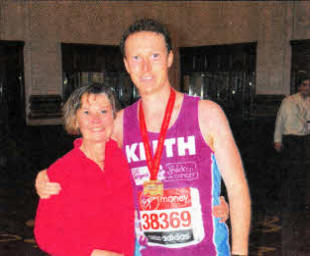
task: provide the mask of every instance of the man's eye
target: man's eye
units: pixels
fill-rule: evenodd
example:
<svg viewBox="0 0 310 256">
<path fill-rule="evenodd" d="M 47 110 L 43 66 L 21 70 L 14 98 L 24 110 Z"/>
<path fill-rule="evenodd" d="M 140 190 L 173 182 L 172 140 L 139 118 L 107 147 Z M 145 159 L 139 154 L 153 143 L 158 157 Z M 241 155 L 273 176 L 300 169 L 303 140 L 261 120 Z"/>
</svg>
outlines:
<svg viewBox="0 0 310 256">
<path fill-rule="evenodd" d="M 156 53 L 151 56 L 154 58 L 158 58 L 160 55 L 157 53 Z"/>
<path fill-rule="evenodd" d="M 90 113 L 87 111 L 82 112 L 87 115 Z"/>
<path fill-rule="evenodd" d="M 103 114 L 107 113 L 107 110 L 102 110 L 101 113 Z"/>
<path fill-rule="evenodd" d="M 137 61 L 141 59 L 140 58 L 139 56 L 135 56 L 134 55 L 133 60 Z"/>
</svg>

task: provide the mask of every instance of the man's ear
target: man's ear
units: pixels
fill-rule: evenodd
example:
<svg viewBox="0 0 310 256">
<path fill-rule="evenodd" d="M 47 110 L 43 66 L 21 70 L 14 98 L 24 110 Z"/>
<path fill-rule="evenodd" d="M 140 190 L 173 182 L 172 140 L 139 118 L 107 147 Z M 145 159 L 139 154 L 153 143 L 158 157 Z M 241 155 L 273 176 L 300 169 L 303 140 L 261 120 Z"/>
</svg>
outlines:
<svg viewBox="0 0 310 256">
<path fill-rule="evenodd" d="M 168 54 L 168 68 L 170 68 L 171 67 L 173 63 L 174 55 L 171 49 L 170 52 Z"/>
<path fill-rule="evenodd" d="M 127 72 L 130 73 L 130 71 L 128 63 L 126 58 L 124 56 L 123 61 Z"/>
</svg>

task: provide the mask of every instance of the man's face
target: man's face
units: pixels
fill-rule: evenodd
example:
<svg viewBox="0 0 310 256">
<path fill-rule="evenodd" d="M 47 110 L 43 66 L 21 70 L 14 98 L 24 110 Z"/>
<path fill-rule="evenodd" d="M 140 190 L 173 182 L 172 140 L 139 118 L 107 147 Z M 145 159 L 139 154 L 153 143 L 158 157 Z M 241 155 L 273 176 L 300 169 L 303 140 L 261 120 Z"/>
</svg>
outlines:
<svg viewBox="0 0 310 256">
<path fill-rule="evenodd" d="M 125 42 L 125 56 L 124 61 L 126 69 L 135 85 L 138 89 L 141 96 L 150 94 L 155 92 L 166 86 L 169 86 L 168 71 L 169 67 L 172 65 L 173 59 L 172 50 L 168 53 L 163 35 L 154 32 L 142 31 L 130 35 Z"/>
<path fill-rule="evenodd" d="M 299 87 L 299 91 L 301 95 L 305 97 L 309 97 L 310 95 L 310 80 L 304 80 Z"/>
</svg>

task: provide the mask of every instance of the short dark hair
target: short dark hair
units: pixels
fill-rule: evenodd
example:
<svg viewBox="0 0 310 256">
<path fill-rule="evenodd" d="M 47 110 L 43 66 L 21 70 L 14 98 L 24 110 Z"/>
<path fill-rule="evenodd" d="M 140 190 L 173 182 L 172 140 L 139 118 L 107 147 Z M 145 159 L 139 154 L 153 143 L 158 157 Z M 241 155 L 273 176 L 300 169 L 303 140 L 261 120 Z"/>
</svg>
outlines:
<svg viewBox="0 0 310 256">
<path fill-rule="evenodd" d="M 301 72 L 303 71 L 299 72 L 298 71 L 297 77 L 297 81 L 296 86 L 299 87 L 301 86 L 304 81 L 309 80 L 310 80 L 310 75 L 306 72 Z"/>
<path fill-rule="evenodd" d="M 110 87 L 104 84 L 96 83 L 92 83 L 92 84 L 80 87 L 74 90 L 68 99 L 63 107 L 63 111 L 64 127 L 68 134 L 79 135 L 80 133 L 79 129 L 75 126 L 76 120 L 76 113 L 81 107 L 82 102 L 81 101 L 83 95 L 88 94 L 105 94 L 111 104 L 114 118 L 116 117 L 116 106 L 114 93 Z"/>
<path fill-rule="evenodd" d="M 130 35 L 135 33 L 144 31 L 153 32 L 163 35 L 168 53 L 172 50 L 172 47 L 170 34 L 166 27 L 164 25 L 157 21 L 152 19 L 148 19 L 144 18 L 136 21 L 127 28 L 123 34 L 120 43 L 120 49 L 123 56 L 123 57 L 127 57 L 125 55 L 125 42 L 126 40 Z"/>
</svg>

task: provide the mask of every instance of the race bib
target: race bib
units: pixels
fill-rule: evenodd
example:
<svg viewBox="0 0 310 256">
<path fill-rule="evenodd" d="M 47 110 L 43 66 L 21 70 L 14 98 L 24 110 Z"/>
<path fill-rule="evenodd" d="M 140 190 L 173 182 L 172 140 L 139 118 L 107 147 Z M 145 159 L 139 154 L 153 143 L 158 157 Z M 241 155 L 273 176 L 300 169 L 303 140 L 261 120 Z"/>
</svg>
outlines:
<svg viewBox="0 0 310 256">
<path fill-rule="evenodd" d="M 145 196 L 141 191 L 139 194 L 140 226 L 140 228 L 147 239 L 147 246 L 160 246 L 172 248 L 177 248 L 197 244 L 202 241 L 205 235 L 203 224 L 200 200 L 198 190 L 194 188 L 174 188 L 172 189 L 165 189 L 163 196 Z"/>
</svg>

